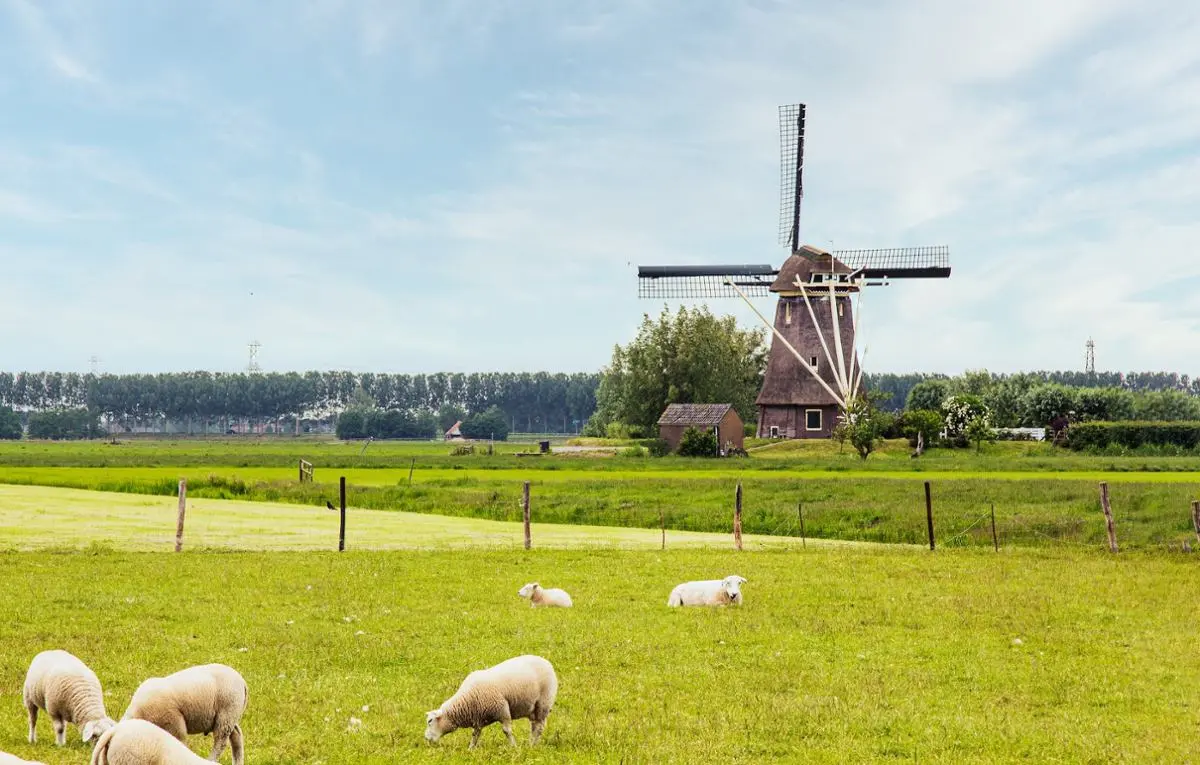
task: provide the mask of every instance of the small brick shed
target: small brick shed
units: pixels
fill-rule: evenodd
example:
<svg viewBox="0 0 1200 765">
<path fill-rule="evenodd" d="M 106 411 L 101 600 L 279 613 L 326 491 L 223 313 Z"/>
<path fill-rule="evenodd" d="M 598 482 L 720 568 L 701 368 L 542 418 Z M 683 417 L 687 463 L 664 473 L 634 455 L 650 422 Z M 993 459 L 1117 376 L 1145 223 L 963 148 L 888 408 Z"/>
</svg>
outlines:
<svg viewBox="0 0 1200 765">
<path fill-rule="evenodd" d="M 742 449 L 744 445 L 744 423 L 731 404 L 669 404 L 658 420 L 659 432 L 660 437 L 668 442 L 672 450 L 676 450 L 685 431 L 690 427 L 703 431 L 716 431 L 719 446 L 723 453 L 730 447 Z"/>
</svg>

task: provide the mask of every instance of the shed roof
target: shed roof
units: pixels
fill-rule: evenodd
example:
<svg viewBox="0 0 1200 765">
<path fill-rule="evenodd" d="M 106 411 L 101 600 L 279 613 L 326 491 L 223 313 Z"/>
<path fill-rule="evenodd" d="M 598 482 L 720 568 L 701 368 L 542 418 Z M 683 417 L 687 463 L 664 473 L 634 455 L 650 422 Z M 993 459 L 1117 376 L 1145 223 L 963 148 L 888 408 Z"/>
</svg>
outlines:
<svg viewBox="0 0 1200 765">
<path fill-rule="evenodd" d="M 669 404 L 658 420 L 659 425 L 711 427 L 717 426 L 732 407 L 732 404 Z"/>
</svg>

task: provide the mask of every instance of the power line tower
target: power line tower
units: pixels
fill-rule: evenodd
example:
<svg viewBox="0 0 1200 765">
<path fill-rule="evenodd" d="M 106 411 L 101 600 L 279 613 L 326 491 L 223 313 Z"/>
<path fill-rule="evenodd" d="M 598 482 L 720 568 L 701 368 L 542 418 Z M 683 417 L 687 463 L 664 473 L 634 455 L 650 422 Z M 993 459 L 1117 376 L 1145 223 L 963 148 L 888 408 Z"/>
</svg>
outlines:
<svg viewBox="0 0 1200 765">
<path fill-rule="evenodd" d="M 96 355 L 91 355 L 88 360 L 90 365 L 91 374 L 94 376 L 97 375 L 99 370 L 99 366 L 101 359 Z"/>
<path fill-rule="evenodd" d="M 249 353 L 249 362 L 247 366 L 247 372 L 252 373 L 257 373 L 261 372 L 261 368 L 258 362 L 258 354 L 262 344 L 255 340 L 248 343 Z"/>
<path fill-rule="evenodd" d="M 1089 338 L 1086 343 L 1085 372 L 1090 375 L 1095 375 L 1095 344 L 1093 339 Z"/>
</svg>

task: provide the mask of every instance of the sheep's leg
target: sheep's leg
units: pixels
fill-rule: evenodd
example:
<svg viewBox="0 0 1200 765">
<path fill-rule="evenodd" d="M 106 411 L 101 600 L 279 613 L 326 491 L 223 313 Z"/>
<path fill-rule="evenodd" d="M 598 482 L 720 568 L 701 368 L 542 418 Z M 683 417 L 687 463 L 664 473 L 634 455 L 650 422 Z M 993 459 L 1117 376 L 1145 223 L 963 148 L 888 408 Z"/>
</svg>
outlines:
<svg viewBox="0 0 1200 765">
<path fill-rule="evenodd" d="M 473 732 L 469 747 L 470 749 L 474 749 L 477 745 L 480 738 L 482 732 L 482 728 L 477 727 L 473 729 Z"/>
<path fill-rule="evenodd" d="M 216 763 L 226 747 L 230 737 L 230 733 L 224 729 L 218 729 L 213 732 L 213 748 L 208 759 Z"/>
<path fill-rule="evenodd" d="M 27 702 L 26 704 L 29 722 L 29 727 L 28 740 L 30 744 L 36 743 L 36 723 L 38 715 L 38 705 Z"/>
<path fill-rule="evenodd" d="M 55 733 L 55 740 L 57 745 L 62 746 L 66 744 L 66 724 L 64 720 L 60 718 L 52 718 L 53 725 Z"/>
<path fill-rule="evenodd" d="M 244 749 L 243 734 L 240 725 L 235 725 L 231 731 L 230 738 L 233 760 L 233 765 L 243 765 L 244 759 Z"/>
<path fill-rule="evenodd" d="M 539 741 L 545 725 L 545 720 L 531 719 L 531 745 L 536 745 Z"/>
<path fill-rule="evenodd" d="M 511 720 L 503 720 L 501 722 L 502 730 L 512 746 L 518 746 L 512 730 Z"/>
</svg>

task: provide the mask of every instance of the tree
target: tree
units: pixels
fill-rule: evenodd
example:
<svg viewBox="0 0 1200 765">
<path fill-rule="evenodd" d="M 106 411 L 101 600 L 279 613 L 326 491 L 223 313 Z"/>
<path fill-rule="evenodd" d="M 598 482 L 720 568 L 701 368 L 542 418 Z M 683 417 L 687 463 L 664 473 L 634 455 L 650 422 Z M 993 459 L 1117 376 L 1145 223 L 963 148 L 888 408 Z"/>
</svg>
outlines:
<svg viewBox="0 0 1200 765">
<path fill-rule="evenodd" d="M 960 440 L 967 436 L 967 428 L 972 421 L 978 418 L 987 417 L 989 413 L 987 408 L 979 397 L 969 394 L 959 394 L 947 398 L 943 403 L 942 408 L 947 436 L 952 439 L 959 440 L 958 446 L 966 445 Z"/>
<path fill-rule="evenodd" d="M 941 411 L 943 402 L 950 393 L 950 382 L 943 380 L 928 380 L 917 384 L 910 390 L 905 405 L 905 409 Z"/>
<path fill-rule="evenodd" d="M 338 416 L 335 431 L 337 438 L 343 440 L 365 438 L 367 431 L 367 410 L 359 408 L 345 410 Z"/>
<path fill-rule="evenodd" d="M 708 429 L 700 430 L 694 427 L 688 427 L 682 434 L 677 452 L 680 456 L 695 457 L 717 457 L 718 449 L 717 437 L 714 432 Z"/>
<path fill-rule="evenodd" d="M 448 430 L 456 423 L 465 419 L 467 415 L 465 410 L 461 406 L 450 403 L 443 403 L 439 408 L 436 415 L 436 423 L 441 432 L 444 433 Z"/>
<path fill-rule="evenodd" d="M 884 433 L 892 423 L 893 416 L 880 410 L 874 400 L 868 396 L 858 396 L 847 402 L 847 407 L 843 418 L 834 429 L 839 440 L 848 440 L 855 449 L 861 459 L 866 460 L 875 449 Z"/>
<path fill-rule="evenodd" d="M 988 414 L 986 412 L 973 418 L 968 423 L 965 430 L 965 435 L 968 440 L 976 445 L 977 453 L 981 451 L 982 442 L 993 442 L 997 439 L 996 430 L 992 427 Z"/>
<path fill-rule="evenodd" d="M 0 440 L 17 440 L 21 439 L 23 434 L 20 416 L 10 407 L 5 406 L 0 408 Z"/>
<path fill-rule="evenodd" d="M 1031 387 L 1023 399 L 1024 422 L 1031 427 L 1047 427 L 1058 417 L 1065 417 L 1077 409 L 1076 390 L 1059 384 L 1047 383 Z"/>
<path fill-rule="evenodd" d="M 763 331 L 739 329 L 735 317 L 715 317 L 704 307 L 692 309 L 681 307 L 674 315 L 665 309 L 656 320 L 645 315 L 636 338 L 627 345 L 615 347 L 610 364 L 604 372 L 597 396 L 597 407 L 604 425 L 614 421 L 651 431 L 668 403 L 729 403 L 746 419 L 754 410 L 754 401 L 760 388 L 767 358 Z"/>
<path fill-rule="evenodd" d="M 901 431 L 913 446 L 917 445 L 918 437 L 922 438 L 926 447 L 931 446 L 937 441 L 944 427 L 944 420 L 941 414 L 936 411 L 918 409 L 905 411 L 901 418 Z"/>
<path fill-rule="evenodd" d="M 506 441 L 509 431 L 508 419 L 503 411 L 497 406 L 492 406 L 483 412 L 472 415 L 465 420 L 461 428 L 463 435 L 467 438 L 479 440 L 492 439 L 499 441 Z"/>
</svg>

